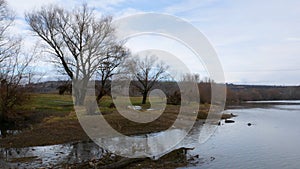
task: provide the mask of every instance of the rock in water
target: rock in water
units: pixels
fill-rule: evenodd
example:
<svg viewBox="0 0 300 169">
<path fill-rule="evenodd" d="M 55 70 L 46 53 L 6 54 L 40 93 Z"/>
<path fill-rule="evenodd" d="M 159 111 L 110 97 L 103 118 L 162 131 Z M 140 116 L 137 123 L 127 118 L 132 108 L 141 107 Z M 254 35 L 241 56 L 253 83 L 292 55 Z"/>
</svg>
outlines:
<svg viewBox="0 0 300 169">
<path fill-rule="evenodd" d="M 236 121 L 232 120 L 229 120 L 225 119 L 225 123 L 234 123 Z"/>
</svg>

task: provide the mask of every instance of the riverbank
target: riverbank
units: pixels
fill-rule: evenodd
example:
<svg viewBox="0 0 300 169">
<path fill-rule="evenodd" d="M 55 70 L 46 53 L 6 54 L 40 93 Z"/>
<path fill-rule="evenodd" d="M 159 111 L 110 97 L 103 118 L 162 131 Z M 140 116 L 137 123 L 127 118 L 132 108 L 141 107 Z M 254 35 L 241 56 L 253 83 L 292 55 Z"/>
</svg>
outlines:
<svg viewBox="0 0 300 169">
<path fill-rule="evenodd" d="M 48 95 L 35 95 L 31 104 L 25 106 L 25 109 L 20 113 L 14 116 L 22 126 L 28 126 L 26 128 L 16 134 L 8 135 L 5 137 L 0 139 L 0 147 L 10 149 L 31 147 L 38 146 L 57 145 L 73 142 L 82 142 L 89 141 L 89 138 L 82 128 L 73 109 L 72 100 L 70 96 Z M 114 107 L 110 99 L 108 98 L 104 98 L 100 105 L 101 112 L 107 121 L 113 128 L 126 135 L 134 135 L 151 133 L 163 131 L 171 127 L 178 116 L 180 105 L 167 105 L 163 115 L 154 121 L 148 124 L 139 124 L 129 121 L 121 116 Z M 174 150 L 174 151 L 162 157 L 164 162 L 158 160 L 154 161 L 148 158 L 131 161 L 131 160 L 126 161 L 124 158 L 115 156 L 109 160 L 110 157 L 104 158 L 92 158 L 84 162 L 78 163 L 73 165 L 69 164 L 59 164 L 69 168 L 90 168 L 94 166 L 103 166 L 118 163 L 121 159 L 126 165 L 124 166 L 132 166 L 129 168 L 139 168 L 142 166 L 152 166 L 156 168 L 174 168 L 187 165 L 187 163 L 190 163 L 186 155 L 179 150 Z M 201 120 L 205 119 L 210 108 L 210 104 L 202 104 L 200 107 L 197 120 Z M 139 105 L 140 98 L 132 98 L 133 104 L 141 106 L 146 109 L 150 106 L 149 104 L 143 105 Z M 233 117 L 233 114 L 223 114 L 221 118 L 225 119 Z M 18 162 L 25 159 L 21 158 L 14 161 Z M 25 160 L 33 160 L 27 158 Z M 168 165 L 174 163 L 174 165 Z"/>
<path fill-rule="evenodd" d="M 33 125 L 33 127 L 25 129 L 21 132 L 15 135 L 11 135 L 4 138 L 0 139 L 0 144 L 2 148 L 17 148 L 33 146 L 42 146 L 49 145 L 60 144 L 79 141 L 88 140 L 89 138 L 85 133 L 77 119 L 75 112 L 71 112 L 69 115 L 62 117 L 48 117 L 44 119 L 41 123 Z M 114 113 L 111 113 L 107 115 L 106 119 L 108 119 L 110 124 L 113 128 L 117 129 L 124 134 L 130 135 L 143 134 L 162 131 L 168 129 L 173 123 L 177 116 L 176 113 L 169 112 L 165 118 L 160 118 L 155 122 L 148 125 L 137 125 L 134 123 L 130 123 L 126 120 L 122 121 L 118 114 Z M 234 116 L 228 114 L 224 114 L 222 118 L 230 118 Z"/>
<path fill-rule="evenodd" d="M 27 119 L 26 121 L 20 122 L 24 126 L 30 126 L 15 135 L 10 135 L 4 138 L 0 139 L 0 147 L 11 148 L 17 148 L 33 146 L 41 146 L 59 144 L 87 140 L 89 139 L 82 128 L 72 107 L 72 101 L 71 96 L 62 96 L 51 94 L 46 95 L 40 94 L 42 95 L 35 95 L 31 104 L 32 105 L 26 105 L 26 109 L 22 111 L 23 113 L 15 117 L 18 119 Z M 114 107 L 110 107 L 112 101 L 108 98 L 104 98 L 100 105 L 101 112 L 104 114 L 105 118 L 111 126 L 123 134 L 130 135 L 143 134 L 162 131 L 167 129 L 173 124 L 177 117 L 180 106 L 176 105 L 168 105 L 165 110 L 163 115 L 155 121 L 148 124 L 139 124 L 129 121 L 121 116 Z M 200 106 L 198 115 L 198 119 L 205 119 L 210 107 L 207 103 Z M 132 101 L 138 105 L 140 98 L 133 98 Z M 223 114 L 222 118 L 230 118 L 233 116 L 229 114 Z"/>
</svg>

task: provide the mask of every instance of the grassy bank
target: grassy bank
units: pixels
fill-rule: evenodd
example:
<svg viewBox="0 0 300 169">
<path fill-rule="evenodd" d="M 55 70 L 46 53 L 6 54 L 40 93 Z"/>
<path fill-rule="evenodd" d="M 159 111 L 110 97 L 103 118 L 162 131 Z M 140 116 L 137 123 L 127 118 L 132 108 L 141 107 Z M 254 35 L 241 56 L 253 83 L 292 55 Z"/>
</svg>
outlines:
<svg viewBox="0 0 300 169">
<path fill-rule="evenodd" d="M 20 134 L 8 136 L 8 137 L 0 139 L 0 147 L 12 147 L 16 148 L 20 147 L 37 146 L 60 144 L 69 142 L 80 141 L 89 139 L 80 125 L 73 107 L 72 97 L 69 95 L 45 94 L 34 94 L 30 104 L 24 105 L 22 106 L 22 110 L 10 118 L 18 119 L 19 123 L 26 124 L 27 128 L 23 130 Z M 167 106 L 163 114 L 159 118 L 152 122 L 147 124 L 137 123 L 128 120 L 119 114 L 115 107 L 112 106 L 112 100 L 108 97 L 104 97 L 101 101 L 100 106 L 100 110 L 109 124 L 115 129 L 122 133 L 127 135 L 147 133 L 162 131 L 171 127 L 178 115 L 180 105 L 167 105 Z M 207 115 L 210 105 L 206 104 L 207 105 L 202 104 L 198 114 L 198 119 L 205 119 Z M 130 99 L 133 105 L 140 105 L 141 97 L 135 97 Z M 145 105 L 141 105 L 144 108 L 149 108 L 150 104 L 149 103 Z M 230 118 L 230 115 L 222 115 L 227 118 Z"/>
</svg>

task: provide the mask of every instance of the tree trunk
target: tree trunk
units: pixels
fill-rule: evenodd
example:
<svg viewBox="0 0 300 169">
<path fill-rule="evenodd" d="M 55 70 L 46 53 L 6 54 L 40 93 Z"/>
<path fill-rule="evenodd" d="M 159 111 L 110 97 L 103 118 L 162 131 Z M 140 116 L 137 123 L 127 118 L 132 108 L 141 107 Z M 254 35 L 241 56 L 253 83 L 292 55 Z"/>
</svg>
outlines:
<svg viewBox="0 0 300 169">
<path fill-rule="evenodd" d="M 97 103 L 99 103 L 101 99 L 105 94 L 106 93 L 104 87 L 101 87 L 101 88 L 96 100 L 97 100 Z"/>
<path fill-rule="evenodd" d="M 83 89 L 74 89 L 74 91 L 73 95 L 75 98 L 75 104 L 76 106 L 80 106 L 84 105 L 85 97 L 85 93 L 87 92 Z"/>
<path fill-rule="evenodd" d="M 87 82 L 83 80 L 76 80 L 75 82 L 74 80 L 72 87 L 73 85 L 73 89 L 71 90 L 74 90 L 73 96 L 75 97 L 75 104 L 76 106 L 80 106 L 84 105 L 85 98 L 86 96 L 87 86 Z"/>
<path fill-rule="evenodd" d="M 4 117 L 3 119 L 3 114 L 1 110 L 0 111 L 0 123 L 2 124 L 4 120 L 3 121 Z"/>
<path fill-rule="evenodd" d="M 143 95 L 142 104 L 146 104 L 146 101 L 148 92 L 143 92 Z"/>
</svg>

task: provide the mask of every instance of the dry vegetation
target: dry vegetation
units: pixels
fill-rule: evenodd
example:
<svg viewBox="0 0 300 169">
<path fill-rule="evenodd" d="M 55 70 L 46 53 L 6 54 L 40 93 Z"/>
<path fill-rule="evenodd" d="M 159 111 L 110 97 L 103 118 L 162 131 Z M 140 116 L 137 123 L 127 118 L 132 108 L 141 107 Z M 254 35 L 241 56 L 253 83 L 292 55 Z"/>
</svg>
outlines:
<svg viewBox="0 0 300 169">
<path fill-rule="evenodd" d="M 73 109 L 73 103 L 70 95 L 42 94 L 36 94 L 32 96 L 32 101 L 29 105 L 24 105 L 22 111 L 12 118 L 18 119 L 19 123 L 28 126 L 20 134 L 9 136 L 0 140 L 1 147 L 23 147 L 43 145 L 49 145 L 77 141 L 87 140 L 88 138 L 79 123 L 76 114 Z M 111 107 L 112 101 L 109 97 L 103 97 L 100 103 L 100 109 L 105 118 L 112 127 L 122 133 L 127 135 L 138 134 L 162 131 L 171 127 L 178 115 L 179 105 L 168 105 L 162 115 L 154 121 L 146 124 L 136 123 L 128 120 L 121 116 L 115 108 Z M 208 104 L 201 104 L 198 116 L 198 119 L 206 118 L 210 105 Z M 134 105 L 139 105 L 141 97 L 135 97 L 130 99 Z M 148 104 L 142 106 L 145 108 L 149 108 L 151 104 L 147 103 Z M 141 113 L 147 113 L 146 111 Z"/>
</svg>

